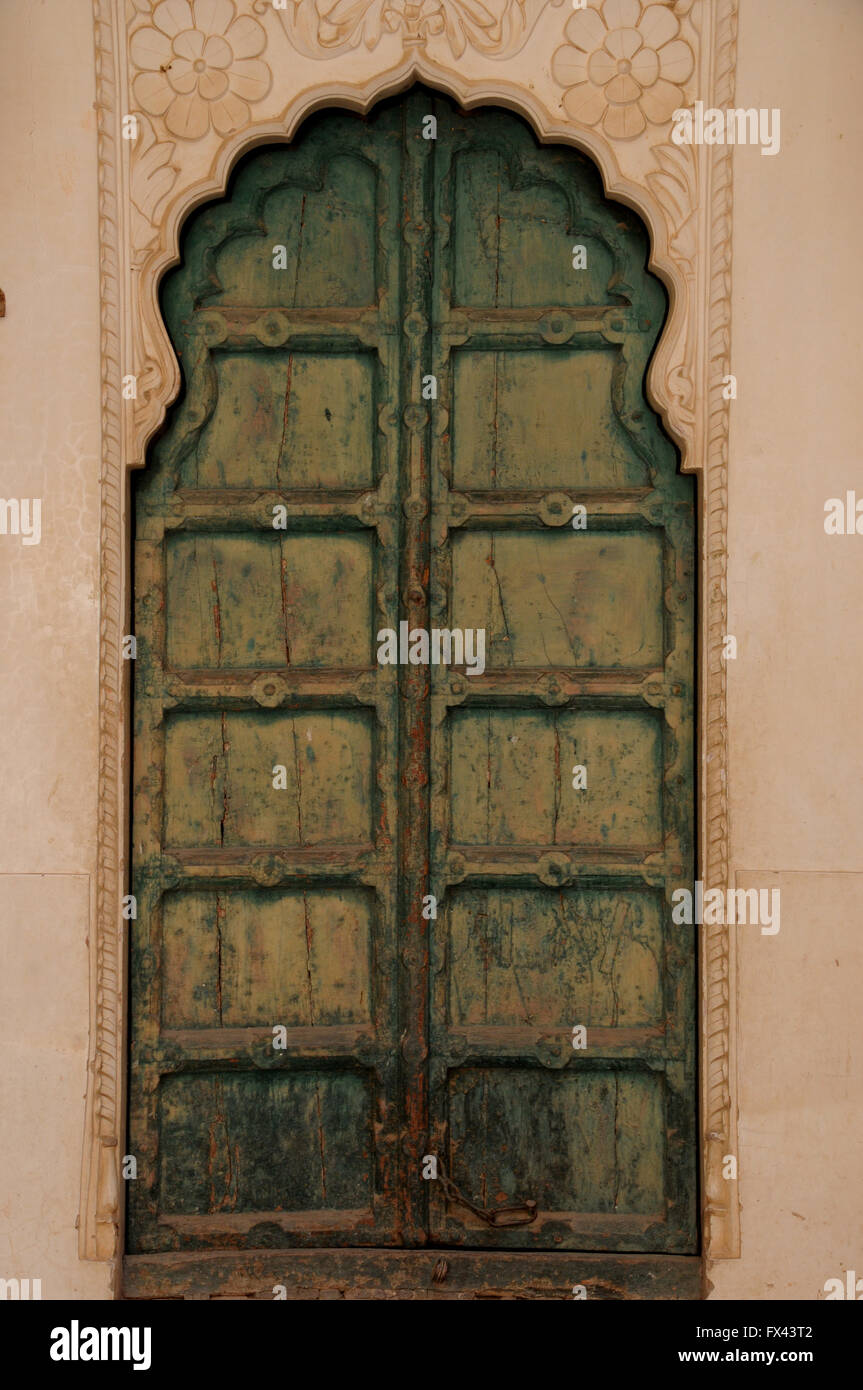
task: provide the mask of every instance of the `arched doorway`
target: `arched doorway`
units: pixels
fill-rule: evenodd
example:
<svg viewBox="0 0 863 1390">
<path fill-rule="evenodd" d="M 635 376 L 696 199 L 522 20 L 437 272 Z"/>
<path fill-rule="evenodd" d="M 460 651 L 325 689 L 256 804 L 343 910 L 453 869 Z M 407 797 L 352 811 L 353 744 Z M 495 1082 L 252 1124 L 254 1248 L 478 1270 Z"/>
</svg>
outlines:
<svg viewBox="0 0 863 1390">
<path fill-rule="evenodd" d="M 292 146 L 255 151 L 238 169 L 225 199 L 192 215 L 161 301 L 186 384 L 136 490 L 136 660 L 130 1139 L 139 1174 L 130 1191 L 128 1250 L 159 1278 L 159 1256 L 220 1251 L 241 1286 L 261 1250 L 290 1276 L 291 1251 L 315 1252 L 315 1280 L 343 1279 L 347 1252 L 365 1250 L 364 1270 L 396 1250 L 478 1251 L 476 1279 L 502 1280 L 496 1254 L 522 1252 L 507 1281 L 570 1279 L 561 1251 L 669 1257 L 696 1252 L 695 939 L 671 925 L 670 892 L 694 878 L 694 490 L 644 396 L 644 374 L 666 310 L 638 218 L 604 198 L 594 166 L 573 149 L 541 148 L 520 118 L 494 109 L 469 113 L 418 87 L 363 118 L 331 111 L 309 120 Z"/>
</svg>

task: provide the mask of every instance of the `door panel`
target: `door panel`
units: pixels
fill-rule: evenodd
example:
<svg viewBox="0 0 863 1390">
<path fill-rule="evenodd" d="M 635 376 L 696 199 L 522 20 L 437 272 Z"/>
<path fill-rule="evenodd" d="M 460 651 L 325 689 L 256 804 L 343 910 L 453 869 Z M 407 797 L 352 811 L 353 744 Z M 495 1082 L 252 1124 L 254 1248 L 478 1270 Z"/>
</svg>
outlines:
<svg viewBox="0 0 863 1390">
<path fill-rule="evenodd" d="M 162 942 L 162 1026 L 168 1029 L 265 1027 L 276 1017 L 289 1027 L 371 1023 L 372 978 L 373 900 L 367 889 L 274 890 L 251 889 L 228 893 L 193 891 L 172 893 L 166 897 Z"/>
<path fill-rule="evenodd" d="M 662 1023 L 662 905 L 655 892 L 565 887 L 551 892 L 532 888 L 499 888 L 456 886 L 448 895 L 446 944 L 449 957 L 447 1011 L 453 1026 L 571 1025 L 572 1018 L 588 1020 L 597 1028 L 639 1027 L 659 1033 Z"/>
<path fill-rule="evenodd" d="M 397 437 L 391 423 L 401 399 L 397 322 L 401 295 L 398 232 L 402 121 L 391 108 L 367 127 L 347 115 L 310 123 L 296 149 L 258 153 L 239 170 L 229 198 L 190 219 L 182 264 L 163 285 L 163 311 L 183 368 L 186 389 L 136 491 L 136 628 L 134 886 L 139 908 L 132 941 L 133 1000 L 130 1128 L 141 1177 L 130 1192 L 129 1247 L 138 1251 L 321 1244 L 391 1244 L 397 1240 L 398 1136 L 403 1127 L 397 1001 L 397 681 L 392 671 L 376 667 L 374 635 L 383 605 L 395 602 L 398 578 Z M 285 247 L 285 266 L 277 270 L 273 246 Z"/>
<path fill-rule="evenodd" d="M 374 367 L 367 354 L 324 354 L 298 351 L 278 353 L 263 362 L 240 355 L 219 357 L 213 369 L 216 406 L 187 469 L 188 486 L 203 488 L 260 488 L 277 489 L 353 488 L 370 486 L 374 477 Z M 266 322 L 255 326 L 265 336 L 272 327 Z M 333 400 L 333 406 L 322 407 L 322 402 Z"/>
<path fill-rule="evenodd" d="M 501 118 L 501 113 L 479 113 L 483 129 L 450 122 L 443 138 L 450 164 L 445 186 L 441 184 L 441 203 L 458 210 L 453 221 L 451 275 L 453 304 L 503 309 L 554 305 L 568 307 L 620 302 L 609 289 L 616 262 L 607 238 L 607 216 L 594 220 L 583 204 L 583 180 L 549 178 L 549 166 L 560 151 L 538 152 L 529 135 L 525 141 L 515 123 Z M 571 275 L 571 252 L 565 237 L 571 224 L 578 228 L 578 241 L 587 251 L 587 271 Z M 564 154 L 571 170 L 577 167 L 574 158 Z M 512 158 L 518 140 L 517 163 Z"/>
<path fill-rule="evenodd" d="M 648 240 L 633 214 L 606 201 L 594 167 L 576 151 L 541 147 L 520 119 L 499 111 L 462 112 L 422 87 L 362 118 L 330 111 L 308 121 L 294 144 L 251 154 L 222 200 L 189 218 L 180 265 L 163 284 L 163 312 L 183 369 L 184 389 L 136 489 L 136 621 L 130 1143 L 140 1174 L 128 1196 L 131 1252 L 440 1245 L 491 1250 L 695 1251 L 694 939 L 671 927 L 670 892 L 693 877 L 694 489 L 644 397 L 644 373 L 666 312 L 663 289 L 647 272 Z M 378 663 L 378 632 L 408 627 L 485 630 L 485 668 Z M 530 1224 L 500 1228 L 482 1210 L 532 1200 L 538 1211 Z M 427 113 L 437 116 L 437 139 L 422 139 Z M 586 530 L 571 525 L 576 503 L 588 509 Z M 586 248 L 587 269 L 572 268 L 573 245 Z M 425 1178 L 433 1156 L 444 1182 Z"/>
<path fill-rule="evenodd" d="M 451 542 L 453 623 L 462 628 L 474 626 L 485 628 L 487 659 L 490 667 L 640 668 L 650 670 L 662 665 L 664 653 L 663 610 L 663 555 L 661 538 L 649 532 L 583 534 L 574 548 L 569 531 L 527 533 L 510 530 L 476 530 L 454 533 Z"/>
<path fill-rule="evenodd" d="M 367 668 L 372 660 L 372 583 L 375 559 L 372 537 L 365 535 L 283 535 L 275 533 L 240 536 L 229 534 L 192 535 L 177 533 L 167 543 L 167 658 L 172 669 L 274 669 L 292 666 Z"/>
<path fill-rule="evenodd" d="M 615 361 L 608 351 L 542 353 L 515 349 L 509 352 L 463 350 L 455 356 L 453 389 L 452 476 L 456 489 L 477 490 L 572 487 L 574 474 L 580 487 L 636 487 L 648 484 L 648 469 L 628 440 L 611 406 Z M 527 331 L 523 318 L 496 319 L 488 325 L 490 333 L 515 326 L 523 338 Z"/>
<path fill-rule="evenodd" d="M 511 1229 L 494 1228 L 432 1187 L 431 1231 L 437 1243 L 515 1248 L 693 1251 L 695 1247 L 693 945 L 670 934 L 670 892 L 692 868 L 692 483 L 677 475 L 673 449 L 643 400 L 643 372 L 664 315 L 663 291 L 644 271 L 648 245 L 632 219 L 607 205 L 586 160 L 572 151 L 540 150 L 523 124 L 486 111 L 465 115 L 448 109 L 437 127 L 435 188 L 434 361 L 452 426 L 433 433 L 431 611 L 441 625 L 487 628 L 486 669 L 468 676 L 432 667 L 432 883 L 444 894 L 443 927 L 432 932 L 431 1130 L 450 1177 L 475 1208 L 534 1200 L 538 1219 Z M 587 530 L 572 530 L 573 503 L 587 507 Z M 587 272 L 572 269 L 573 245 L 587 248 Z M 572 1047 L 578 1026 L 587 1028 L 586 1048 Z M 586 769 L 586 787 L 573 787 L 575 767 Z"/>
</svg>

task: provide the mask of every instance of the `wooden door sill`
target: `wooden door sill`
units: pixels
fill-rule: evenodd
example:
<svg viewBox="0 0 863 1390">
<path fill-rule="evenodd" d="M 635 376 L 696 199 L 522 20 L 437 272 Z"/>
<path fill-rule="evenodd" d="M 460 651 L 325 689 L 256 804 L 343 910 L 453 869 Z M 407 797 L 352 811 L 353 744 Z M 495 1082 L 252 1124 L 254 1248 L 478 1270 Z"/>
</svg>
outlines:
<svg viewBox="0 0 863 1390">
<path fill-rule="evenodd" d="M 271 1251 L 199 1252 L 125 1256 L 123 1298 L 136 1300 L 173 1299 L 309 1300 L 488 1300 L 507 1299 L 572 1300 L 574 1287 L 583 1286 L 587 1300 L 699 1300 L 704 1297 L 701 1256 L 570 1253 L 421 1250 L 315 1249 Z"/>
</svg>

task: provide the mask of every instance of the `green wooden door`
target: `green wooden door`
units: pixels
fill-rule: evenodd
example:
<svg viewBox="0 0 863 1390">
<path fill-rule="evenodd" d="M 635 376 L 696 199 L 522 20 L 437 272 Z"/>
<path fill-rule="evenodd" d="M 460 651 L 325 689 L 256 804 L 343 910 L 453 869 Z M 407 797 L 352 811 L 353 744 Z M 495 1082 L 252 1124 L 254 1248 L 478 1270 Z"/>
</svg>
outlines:
<svg viewBox="0 0 863 1390">
<path fill-rule="evenodd" d="M 461 114 L 446 99 L 418 89 L 363 118 L 332 111 L 308 121 L 294 144 L 257 151 L 242 164 L 225 199 L 192 215 L 162 305 L 186 384 L 136 488 L 136 609 L 130 1145 L 139 1173 L 129 1185 L 129 1250 L 139 1252 L 362 1246 L 693 1253 L 696 1249 L 694 940 L 671 923 L 670 892 L 693 878 L 694 492 L 644 395 L 644 372 L 665 316 L 665 292 L 647 269 L 647 236 L 631 212 L 604 199 L 596 170 L 574 150 L 541 147 L 518 117 L 495 110 Z M 381 662 L 384 632 L 465 633 L 473 660 Z M 493 1208 L 528 1203 L 514 1218 L 482 1216 Z"/>
</svg>

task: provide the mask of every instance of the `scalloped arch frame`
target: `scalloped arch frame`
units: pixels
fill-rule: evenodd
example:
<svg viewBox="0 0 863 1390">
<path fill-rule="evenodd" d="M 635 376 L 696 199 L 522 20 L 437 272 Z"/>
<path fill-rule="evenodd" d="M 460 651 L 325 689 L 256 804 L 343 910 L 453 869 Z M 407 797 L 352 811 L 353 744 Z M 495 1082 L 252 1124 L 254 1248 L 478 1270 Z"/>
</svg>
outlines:
<svg viewBox="0 0 863 1390">
<path fill-rule="evenodd" d="M 468 107 L 502 105 L 527 120 L 541 142 L 571 144 L 594 159 L 607 195 L 631 207 L 647 225 L 651 244 L 650 266 L 668 289 L 669 314 L 648 372 L 647 394 L 681 453 L 681 468 L 700 477 L 698 875 L 706 884 L 724 887 L 729 876 L 728 769 L 723 641 L 726 630 L 728 402 L 725 388 L 730 369 L 732 151 L 727 147 L 676 146 L 670 139 L 671 121 L 617 140 L 567 114 L 566 92 L 553 77 L 555 52 L 571 47 L 562 0 L 495 0 L 502 23 L 478 36 L 468 32 L 458 59 L 454 55 L 458 0 L 429 0 L 448 21 L 443 31 L 407 18 L 394 32 L 351 32 L 335 51 L 306 27 L 300 39 L 270 0 L 211 0 L 264 33 L 263 53 L 273 81 L 242 126 L 222 138 L 213 127 L 193 140 L 179 137 L 136 103 L 134 35 L 163 15 L 182 21 L 190 0 L 93 0 L 97 83 L 102 395 L 98 860 L 90 936 L 90 1041 L 79 1220 L 79 1257 L 115 1262 L 115 1291 L 119 1294 L 123 1244 L 122 1158 L 125 1139 L 127 941 L 121 907 L 127 883 L 131 690 L 121 639 L 131 629 L 129 472 L 144 465 L 147 447 L 180 389 L 180 370 L 158 308 L 159 285 L 166 270 L 178 263 L 181 227 L 192 210 L 224 193 L 237 159 L 259 144 L 290 141 L 303 120 L 319 109 L 340 106 L 359 113 L 421 80 Z M 738 1183 L 725 1177 L 728 1155 L 737 1155 L 736 1033 L 736 959 L 733 935 L 721 926 L 701 926 L 699 944 L 700 1153 L 703 1254 L 708 1261 L 740 1254 Z M 669 10 L 694 58 L 682 104 L 733 105 L 738 0 L 605 0 L 606 5 Z M 122 380 L 134 377 L 137 395 L 126 400 Z M 587 0 L 601 18 L 604 0 Z M 298 0 L 297 16 L 315 0 Z M 276 89 L 294 96 L 280 103 Z"/>
</svg>

